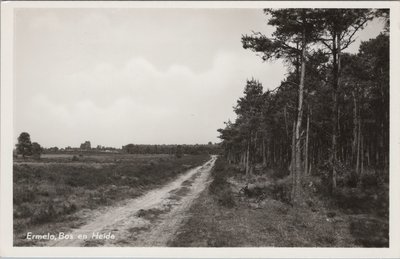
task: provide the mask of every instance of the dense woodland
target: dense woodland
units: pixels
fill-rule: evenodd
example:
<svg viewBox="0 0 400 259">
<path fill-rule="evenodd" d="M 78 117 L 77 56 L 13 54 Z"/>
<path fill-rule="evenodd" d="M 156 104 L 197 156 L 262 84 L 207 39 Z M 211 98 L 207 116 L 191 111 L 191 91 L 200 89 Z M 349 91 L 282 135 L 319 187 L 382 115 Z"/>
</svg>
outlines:
<svg viewBox="0 0 400 259">
<path fill-rule="evenodd" d="M 304 202 L 302 198 L 303 178 L 311 174 L 325 174 L 328 192 L 332 193 L 342 185 L 357 187 L 365 175 L 381 178 L 387 177 L 389 161 L 389 10 L 350 9 L 267 9 L 264 12 L 269 24 L 277 28 L 270 37 L 258 32 L 242 36 L 243 47 L 258 54 L 264 61 L 283 60 L 287 66 L 288 72 L 287 77 L 277 86 L 264 86 L 256 79 L 248 80 L 244 90 L 244 96 L 239 99 L 234 109 L 237 117 L 234 122 L 228 121 L 225 128 L 219 130 L 225 152 L 225 156 L 229 163 L 239 165 L 249 180 L 259 164 L 264 168 L 272 168 L 283 171 L 292 178 L 292 203 L 299 206 Z M 355 40 L 357 35 L 373 18 L 385 23 L 384 30 L 375 38 L 361 43 L 358 54 L 346 54 L 346 50 Z"/>
</svg>

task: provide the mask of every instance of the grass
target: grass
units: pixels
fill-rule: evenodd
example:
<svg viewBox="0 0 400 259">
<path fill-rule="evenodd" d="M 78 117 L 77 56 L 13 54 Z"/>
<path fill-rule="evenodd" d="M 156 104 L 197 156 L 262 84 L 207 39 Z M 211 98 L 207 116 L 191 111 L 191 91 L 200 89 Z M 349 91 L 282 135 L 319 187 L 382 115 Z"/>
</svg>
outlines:
<svg viewBox="0 0 400 259">
<path fill-rule="evenodd" d="M 283 176 L 279 179 L 274 172 L 266 173 L 260 177 L 264 178 L 265 184 L 245 191 L 241 190 L 245 185 L 243 174 L 237 168 L 227 165 L 223 159 L 219 158 L 212 173 L 213 181 L 189 210 L 189 217 L 176 234 L 175 238 L 168 243 L 169 246 L 178 247 L 388 247 L 388 197 L 384 186 L 378 189 L 362 187 L 351 191 L 343 187 L 334 197 L 328 197 L 318 191 L 323 183 L 313 176 L 306 177 L 304 184 L 307 206 L 298 208 L 290 205 L 290 178 Z"/>
<path fill-rule="evenodd" d="M 178 159 L 171 155 L 153 155 L 97 154 L 92 156 L 88 155 L 78 157 L 79 161 L 72 161 L 70 156 L 47 156 L 39 161 L 21 160 L 14 161 L 13 182 L 14 245 L 18 246 L 33 245 L 25 239 L 26 233 L 30 231 L 36 234 L 51 232 L 66 231 L 72 227 L 82 224 L 84 220 L 79 216 L 82 211 L 95 209 L 104 206 L 108 206 L 125 199 L 137 197 L 146 191 L 161 186 L 191 168 L 200 165 L 209 159 L 209 155 L 188 155 Z"/>
</svg>

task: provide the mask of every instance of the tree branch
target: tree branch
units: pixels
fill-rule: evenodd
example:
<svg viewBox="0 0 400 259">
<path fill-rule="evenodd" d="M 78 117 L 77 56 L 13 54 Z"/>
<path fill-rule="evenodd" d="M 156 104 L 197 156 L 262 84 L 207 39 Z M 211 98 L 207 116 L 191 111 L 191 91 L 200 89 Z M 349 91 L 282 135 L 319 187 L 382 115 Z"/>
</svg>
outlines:
<svg viewBox="0 0 400 259">
<path fill-rule="evenodd" d="M 365 19 L 364 21 L 357 26 L 353 26 L 354 30 L 351 34 L 348 34 L 351 36 L 349 36 L 347 41 L 343 47 L 339 46 L 340 50 L 342 50 L 346 49 L 349 45 L 355 41 L 355 40 L 352 39 L 356 32 L 360 29 L 365 25 L 366 22 L 367 24 L 368 19 Z M 340 40 L 342 40 L 346 34 L 344 32 L 343 37 L 340 38 Z"/>
</svg>

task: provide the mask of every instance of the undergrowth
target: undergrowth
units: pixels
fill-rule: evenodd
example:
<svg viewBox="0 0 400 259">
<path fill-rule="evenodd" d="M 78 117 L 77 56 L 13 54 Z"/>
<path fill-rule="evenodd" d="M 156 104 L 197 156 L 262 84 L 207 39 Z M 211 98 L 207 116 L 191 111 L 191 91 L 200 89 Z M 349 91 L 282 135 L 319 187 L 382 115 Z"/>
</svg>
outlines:
<svg viewBox="0 0 400 259">
<path fill-rule="evenodd" d="M 235 246 L 329 247 L 388 247 L 388 184 L 378 180 L 370 175 L 362 176 L 361 183 L 358 187 L 353 187 L 347 182 L 341 182 L 335 193 L 331 196 L 327 191 L 327 184 L 324 178 L 324 172 L 303 176 L 303 196 L 305 203 L 304 207 L 293 206 L 291 202 L 291 188 L 292 180 L 287 171 L 283 169 L 278 172 L 270 169 L 260 168 L 254 172 L 253 179 L 248 183 L 243 171 L 237 166 L 229 165 L 221 156 L 216 162 L 215 167 L 212 172 L 213 179 L 208 189 L 202 193 L 201 197 L 190 209 L 191 216 L 178 232 L 175 239 L 168 244 L 172 246 L 222 246 L 226 247 Z"/>
</svg>

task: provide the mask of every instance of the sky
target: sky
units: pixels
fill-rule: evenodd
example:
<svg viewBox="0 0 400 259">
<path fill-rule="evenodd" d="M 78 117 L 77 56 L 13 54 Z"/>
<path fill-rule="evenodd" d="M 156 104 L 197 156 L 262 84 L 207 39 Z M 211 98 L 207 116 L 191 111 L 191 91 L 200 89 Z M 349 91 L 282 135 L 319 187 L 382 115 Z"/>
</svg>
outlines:
<svg viewBox="0 0 400 259">
<path fill-rule="evenodd" d="M 236 119 L 232 108 L 242 94 L 247 79 L 255 78 L 261 82 L 265 89 L 274 89 L 284 78 L 287 70 L 281 61 L 263 62 L 255 53 L 242 48 L 241 36 L 257 30 L 269 36 L 275 29 L 267 24 L 267 18 L 261 9 L 78 9 L 23 8 L 16 10 L 14 48 L 14 143 L 21 132 L 29 132 L 31 140 L 45 147 L 75 147 L 88 140 L 94 145 L 118 147 L 129 143 L 140 144 L 204 144 L 210 142 L 219 142 L 217 129 L 225 127 L 223 122 Z M 356 53 L 361 42 L 377 36 L 384 26 L 380 21 L 373 21 L 357 35 L 357 41 L 349 47 L 348 52 Z"/>
</svg>

